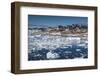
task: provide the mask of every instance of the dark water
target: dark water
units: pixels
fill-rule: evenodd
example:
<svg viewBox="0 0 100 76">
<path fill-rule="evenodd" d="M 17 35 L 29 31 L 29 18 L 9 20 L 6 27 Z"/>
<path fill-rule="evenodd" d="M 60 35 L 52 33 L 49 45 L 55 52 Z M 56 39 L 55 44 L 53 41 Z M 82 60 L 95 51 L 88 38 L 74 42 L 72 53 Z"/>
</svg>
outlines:
<svg viewBox="0 0 100 76">
<path fill-rule="evenodd" d="M 58 58 L 54 58 L 54 60 L 61 59 L 69 59 L 80 58 L 85 59 L 83 58 L 88 58 L 88 48 L 82 47 L 84 46 L 73 45 L 71 46 L 67 46 L 63 48 L 58 48 L 54 50 L 52 50 L 53 52 L 58 54 L 60 56 Z M 32 51 L 32 52 L 28 54 L 28 59 L 29 61 L 34 60 L 51 60 L 46 57 L 48 56 L 46 56 L 49 51 L 48 49 L 44 49 L 44 48 L 40 50 Z"/>
</svg>

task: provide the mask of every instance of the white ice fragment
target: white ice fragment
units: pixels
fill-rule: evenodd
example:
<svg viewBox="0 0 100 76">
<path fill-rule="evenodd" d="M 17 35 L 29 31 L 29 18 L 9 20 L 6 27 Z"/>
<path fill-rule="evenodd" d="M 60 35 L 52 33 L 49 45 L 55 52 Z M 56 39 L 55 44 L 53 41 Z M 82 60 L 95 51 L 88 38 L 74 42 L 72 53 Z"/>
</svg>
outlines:
<svg viewBox="0 0 100 76">
<path fill-rule="evenodd" d="M 35 50 L 35 48 L 32 48 L 32 50 Z"/>
<path fill-rule="evenodd" d="M 65 51 L 66 54 L 72 53 L 72 51 Z"/>
<path fill-rule="evenodd" d="M 86 47 L 86 44 L 84 43 L 82 44 L 78 44 L 78 46 L 82 47 Z"/>
<path fill-rule="evenodd" d="M 52 59 L 59 58 L 59 55 L 56 53 L 48 52 L 47 55 L 47 59 Z"/>
<path fill-rule="evenodd" d="M 81 49 L 76 49 L 77 52 L 81 51 Z"/>
</svg>

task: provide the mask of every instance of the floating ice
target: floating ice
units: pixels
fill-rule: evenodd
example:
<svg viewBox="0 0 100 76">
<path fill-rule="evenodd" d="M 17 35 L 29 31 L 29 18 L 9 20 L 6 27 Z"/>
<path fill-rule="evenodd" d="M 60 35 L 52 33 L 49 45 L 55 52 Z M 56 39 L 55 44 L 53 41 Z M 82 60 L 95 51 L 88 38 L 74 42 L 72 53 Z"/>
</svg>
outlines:
<svg viewBox="0 0 100 76">
<path fill-rule="evenodd" d="M 60 47 L 64 47 L 67 46 L 72 47 L 72 44 L 79 44 L 80 42 L 80 37 L 67 37 L 57 36 L 43 35 L 45 36 L 37 35 L 33 35 L 35 36 L 30 37 L 32 36 L 29 36 L 29 43 L 32 43 L 32 45 L 40 49 L 44 48 L 47 49 L 52 49 L 53 50 Z M 33 43 L 32 41 L 33 39 Z"/>
<path fill-rule="evenodd" d="M 48 52 L 47 55 L 47 59 L 52 59 L 59 58 L 59 55 L 56 53 Z"/>
<path fill-rule="evenodd" d="M 81 51 L 81 49 L 76 49 L 77 52 Z"/>
</svg>

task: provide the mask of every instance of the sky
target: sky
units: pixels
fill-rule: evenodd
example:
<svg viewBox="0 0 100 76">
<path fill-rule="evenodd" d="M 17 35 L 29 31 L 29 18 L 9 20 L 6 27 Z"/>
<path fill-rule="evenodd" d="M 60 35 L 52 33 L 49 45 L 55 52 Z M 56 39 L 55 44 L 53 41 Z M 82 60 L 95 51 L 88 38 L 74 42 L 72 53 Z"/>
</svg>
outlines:
<svg viewBox="0 0 100 76">
<path fill-rule="evenodd" d="M 73 17 L 69 16 L 52 16 L 38 15 L 28 15 L 28 24 L 31 25 L 38 25 L 36 26 L 41 25 L 46 25 L 51 26 L 64 25 L 78 24 L 83 24 L 87 25 L 88 23 L 88 18 L 86 17 L 75 17 L 71 16 Z"/>
</svg>

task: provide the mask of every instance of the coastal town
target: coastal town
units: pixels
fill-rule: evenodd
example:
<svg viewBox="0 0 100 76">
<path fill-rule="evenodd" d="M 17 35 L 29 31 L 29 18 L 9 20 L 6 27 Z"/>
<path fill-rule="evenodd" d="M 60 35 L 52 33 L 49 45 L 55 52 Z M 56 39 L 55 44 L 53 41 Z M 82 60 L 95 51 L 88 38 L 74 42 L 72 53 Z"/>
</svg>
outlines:
<svg viewBox="0 0 100 76">
<path fill-rule="evenodd" d="M 40 25 L 40 26 L 34 25 L 28 28 L 30 32 L 31 31 L 31 33 L 33 33 L 33 34 L 41 34 L 42 35 L 44 34 L 44 35 L 48 35 L 49 34 L 49 35 L 62 35 L 62 36 L 67 36 L 71 34 L 75 35 L 74 34 L 77 34 L 77 35 L 80 34 L 81 35 L 81 34 L 84 34 L 87 33 L 88 30 L 86 25 L 83 25 L 81 24 L 80 26 L 79 24 L 72 24 L 72 25 L 59 25 L 55 27 L 49 27 L 49 26 L 47 26 L 46 25 L 44 26 L 44 25 Z M 46 27 L 45 26 L 46 26 Z"/>
</svg>

